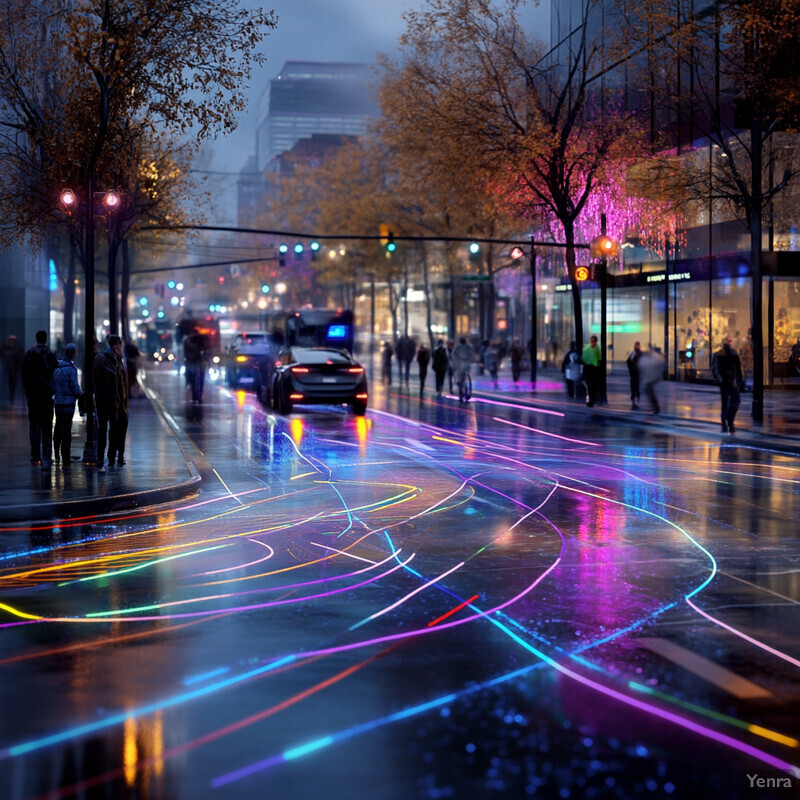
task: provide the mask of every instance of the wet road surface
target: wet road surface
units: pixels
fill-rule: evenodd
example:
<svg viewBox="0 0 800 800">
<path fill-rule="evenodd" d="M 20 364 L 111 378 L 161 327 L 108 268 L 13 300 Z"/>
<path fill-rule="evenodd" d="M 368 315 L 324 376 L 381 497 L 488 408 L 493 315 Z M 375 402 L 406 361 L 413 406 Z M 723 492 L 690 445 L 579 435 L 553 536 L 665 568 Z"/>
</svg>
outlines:
<svg viewBox="0 0 800 800">
<path fill-rule="evenodd" d="M 200 498 L 171 507 L 2 533 L 0 785 L 6 798 L 239 798 L 638 797 L 796 797 L 800 759 L 798 609 L 800 594 L 800 462 L 790 456 L 569 415 L 543 403 L 537 408 L 476 400 L 465 407 L 452 398 L 376 386 L 365 419 L 341 409 L 309 407 L 282 418 L 259 406 L 251 395 L 209 384 L 203 406 L 186 404 L 181 376 L 163 371 L 146 377 L 185 432 L 191 457 L 204 478 Z"/>
</svg>

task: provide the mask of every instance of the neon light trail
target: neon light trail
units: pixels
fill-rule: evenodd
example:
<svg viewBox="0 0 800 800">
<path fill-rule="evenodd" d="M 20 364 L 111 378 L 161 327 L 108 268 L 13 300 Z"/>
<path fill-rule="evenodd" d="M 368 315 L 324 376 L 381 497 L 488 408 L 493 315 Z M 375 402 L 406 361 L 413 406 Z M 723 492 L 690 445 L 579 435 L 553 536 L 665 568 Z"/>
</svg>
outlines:
<svg viewBox="0 0 800 800">
<path fill-rule="evenodd" d="M 735 458 L 689 438 L 670 441 L 577 423 L 561 411 L 511 402 L 471 403 L 466 409 L 445 397 L 412 405 L 396 390 L 364 419 L 329 410 L 278 418 L 249 397 L 222 393 L 208 406 L 196 444 L 210 465 L 203 493 L 190 503 L 129 514 L 0 529 L 0 699 L 11 715 L 0 727 L 0 781 L 10 800 L 81 797 L 96 789 L 110 796 L 203 800 L 207 798 L 510 797 L 692 796 L 700 784 L 706 796 L 747 797 L 747 773 L 800 781 L 800 715 L 786 712 L 796 694 L 799 550 L 785 536 L 800 517 L 800 464 L 792 458 L 741 449 Z M 179 410 L 180 390 L 165 374 L 161 388 Z"/>
</svg>

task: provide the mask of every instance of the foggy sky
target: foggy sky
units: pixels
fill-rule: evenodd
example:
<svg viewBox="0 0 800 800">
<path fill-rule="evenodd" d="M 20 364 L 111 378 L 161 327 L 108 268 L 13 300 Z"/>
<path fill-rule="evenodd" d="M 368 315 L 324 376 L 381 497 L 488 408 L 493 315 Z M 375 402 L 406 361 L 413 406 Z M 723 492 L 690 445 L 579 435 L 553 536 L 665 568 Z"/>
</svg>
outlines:
<svg viewBox="0 0 800 800">
<path fill-rule="evenodd" d="M 243 0 L 243 6 L 273 9 L 278 17 L 277 27 L 267 36 L 261 48 L 267 59 L 263 67 L 254 70 L 247 94 L 249 101 L 248 110 L 240 116 L 237 130 L 231 135 L 217 139 L 212 145 L 213 157 L 212 169 L 221 173 L 236 173 L 244 166 L 248 156 L 255 154 L 255 126 L 259 98 L 287 60 L 318 61 L 343 61 L 373 63 L 378 52 L 397 53 L 397 39 L 406 30 L 401 15 L 405 9 L 422 7 L 421 0 L 276 0 L 272 1 Z M 529 9 L 523 17 L 529 34 L 545 40 L 548 36 L 549 0 L 544 0 L 542 7 Z M 232 190 L 235 185 L 235 174 L 212 176 L 221 190 Z M 236 224 L 231 215 L 225 224 Z M 223 205 L 232 213 L 231 205 L 227 202 Z"/>
</svg>

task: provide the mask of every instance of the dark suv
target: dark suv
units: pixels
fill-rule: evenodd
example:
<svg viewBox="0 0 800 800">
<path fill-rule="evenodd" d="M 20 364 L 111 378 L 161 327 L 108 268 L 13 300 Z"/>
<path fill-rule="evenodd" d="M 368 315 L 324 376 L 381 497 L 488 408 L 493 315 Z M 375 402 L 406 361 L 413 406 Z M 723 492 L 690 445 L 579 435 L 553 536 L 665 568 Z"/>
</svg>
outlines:
<svg viewBox="0 0 800 800">
<path fill-rule="evenodd" d="M 261 331 L 255 332 L 242 332 L 235 335 L 227 352 L 226 359 L 226 377 L 228 385 L 233 389 L 248 387 L 252 388 L 259 400 L 266 403 L 267 399 L 267 391 L 272 382 L 272 374 L 279 349 L 268 333 Z"/>
</svg>

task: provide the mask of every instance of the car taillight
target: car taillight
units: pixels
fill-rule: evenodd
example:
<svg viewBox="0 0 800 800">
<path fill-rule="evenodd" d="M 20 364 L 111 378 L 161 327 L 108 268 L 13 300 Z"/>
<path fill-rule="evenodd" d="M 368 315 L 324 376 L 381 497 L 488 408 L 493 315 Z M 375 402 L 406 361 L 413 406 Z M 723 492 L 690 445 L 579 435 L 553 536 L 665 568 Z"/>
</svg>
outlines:
<svg viewBox="0 0 800 800">
<path fill-rule="evenodd" d="M 364 368 L 362 367 L 353 367 L 348 369 L 349 374 L 350 373 L 359 373 L 359 374 L 364 372 Z"/>
<path fill-rule="evenodd" d="M 298 393 L 294 393 L 289 396 L 291 400 L 299 400 L 303 399 L 303 395 Z"/>
<path fill-rule="evenodd" d="M 368 399 L 368 394 L 364 393 L 360 393 L 362 394 L 358 394 L 354 397 L 357 399 Z"/>
<path fill-rule="evenodd" d="M 300 367 L 292 367 L 291 370 L 294 373 L 308 373 L 309 369 L 308 368 Z"/>
</svg>

